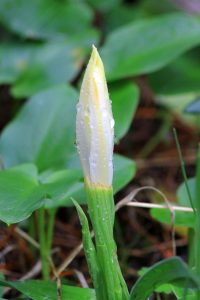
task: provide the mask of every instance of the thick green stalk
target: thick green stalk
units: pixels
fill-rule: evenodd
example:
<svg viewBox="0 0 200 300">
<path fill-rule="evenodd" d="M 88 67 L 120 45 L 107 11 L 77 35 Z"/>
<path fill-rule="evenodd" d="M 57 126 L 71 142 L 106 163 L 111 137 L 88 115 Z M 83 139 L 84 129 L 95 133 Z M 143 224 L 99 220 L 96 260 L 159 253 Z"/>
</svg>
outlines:
<svg viewBox="0 0 200 300">
<path fill-rule="evenodd" d="M 97 299 L 100 300 L 127 300 L 129 296 L 126 284 L 121 273 L 118 261 L 116 245 L 113 236 L 114 214 L 115 214 L 112 188 L 107 188 L 95 185 L 86 185 L 86 189 L 88 197 L 88 206 L 89 212 L 93 227 L 95 235 L 95 239 L 97 258 L 98 263 L 100 271 L 103 277 L 104 287 L 106 291 L 106 299 Z"/>
<path fill-rule="evenodd" d="M 48 210 L 48 219 L 47 236 L 47 251 L 49 256 L 50 256 L 52 244 L 53 235 L 53 231 L 54 227 L 55 217 L 57 210 L 56 208 L 53 208 Z"/>
<path fill-rule="evenodd" d="M 49 266 L 47 248 L 47 243 L 45 229 L 45 210 L 43 207 L 38 210 L 38 226 L 39 236 L 40 248 L 40 252 L 42 267 L 42 271 L 43 279 L 48 280 L 49 278 Z"/>
</svg>

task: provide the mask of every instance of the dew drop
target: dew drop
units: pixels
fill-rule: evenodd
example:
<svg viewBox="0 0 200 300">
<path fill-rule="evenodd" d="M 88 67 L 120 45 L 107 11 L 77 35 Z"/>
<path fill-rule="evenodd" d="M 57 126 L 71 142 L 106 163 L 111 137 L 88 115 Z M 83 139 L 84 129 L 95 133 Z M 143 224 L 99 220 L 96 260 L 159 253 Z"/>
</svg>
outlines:
<svg viewBox="0 0 200 300">
<path fill-rule="evenodd" d="M 110 123 L 111 129 L 113 129 L 115 124 L 115 123 L 114 119 L 111 119 Z"/>
</svg>

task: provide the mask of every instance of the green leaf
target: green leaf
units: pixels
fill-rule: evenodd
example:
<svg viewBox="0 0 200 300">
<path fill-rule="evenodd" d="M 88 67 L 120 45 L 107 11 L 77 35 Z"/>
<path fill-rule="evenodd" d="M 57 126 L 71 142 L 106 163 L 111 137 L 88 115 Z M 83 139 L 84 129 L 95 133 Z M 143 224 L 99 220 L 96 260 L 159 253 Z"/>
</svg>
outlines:
<svg viewBox="0 0 200 300">
<path fill-rule="evenodd" d="M 37 188 L 38 187 L 38 183 L 36 179 L 33 175 L 36 171 L 34 166 L 30 165 L 25 167 L 19 168 L 14 168 L 0 172 L 0 220 L 8 224 L 16 223 L 21 221 L 29 217 L 33 211 L 37 209 L 42 205 L 42 201 L 41 196 Z"/>
<path fill-rule="evenodd" d="M 193 228 L 195 224 L 195 217 L 193 212 L 174 211 L 175 218 L 174 221 L 175 226 L 179 226 Z M 158 221 L 165 224 L 171 225 L 172 223 L 172 217 L 170 212 L 169 209 L 152 208 L 150 212 L 152 217 Z"/>
<path fill-rule="evenodd" d="M 169 283 L 174 285 L 183 287 L 194 288 L 194 289 L 199 288 L 200 284 L 198 280 L 195 276 L 181 259 L 177 257 L 172 257 L 174 258 L 166 259 L 158 263 L 157 263 L 148 270 L 143 276 L 138 279 L 136 283 L 133 287 L 130 294 L 130 300 L 145 300 L 158 288 L 164 284 Z"/>
<path fill-rule="evenodd" d="M 117 84 L 112 84 L 109 90 L 110 90 L 110 94 L 112 102 L 113 114 L 115 122 L 115 134 L 117 141 L 123 137 L 125 135 L 129 128 L 133 119 L 136 110 L 138 105 L 139 97 L 139 91 L 138 86 L 130 82 L 123 82 L 125 83 Z"/>
<path fill-rule="evenodd" d="M 1 22 L 8 28 L 26 38 L 38 39 L 51 39 L 49 38 L 59 39 L 63 37 L 70 37 L 85 31 L 90 25 L 93 18 L 93 14 L 89 7 L 83 3 L 79 2 L 78 4 L 64 0 L 65 1 L 47 0 L 35 0 L 30 2 L 26 0 L 0 0 L 0 16 Z"/>
<path fill-rule="evenodd" d="M 185 185 L 184 181 L 179 187 L 177 191 L 177 195 L 178 203 L 183 206 L 190 207 L 191 207 L 190 201 L 188 195 L 187 190 L 185 186 Z M 196 179 L 194 178 L 189 178 L 188 181 L 188 185 L 193 202 L 195 202 L 195 197 Z"/>
<path fill-rule="evenodd" d="M 42 184 L 41 189 L 44 191 L 44 195 L 47 195 L 45 202 L 45 207 L 50 208 L 64 206 L 72 206 L 71 196 L 78 200 L 79 203 L 86 203 L 86 198 L 84 190 L 84 185 L 81 170 L 67 170 L 61 170 L 53 172 L 41 179 Z"/>
<path fill-rule="evenodd" d="M 178 95 L 188 93 L 196 93 L 200 92 L 200 88 L 199 84 L 200 78 L 200 67 L 199 58 L 195 58 L 193 51 L 178 58 L 169 65 L 159 71 L 149 75 L 149 81 L 150 85 L 156 94 L 161 95 Z"/>
<path fill-rule="evenodd" d="M 200 18 L 182 13 L 174 13 L 149 19 L 145 19 L 134 22 L 115 31 L 109 35 L 105 44 L 102 49 L 101 54 L 103 60 L 106 68 L 108 79 L 113 80 L 120 79 L 129 76 L 152 72 L 162 68 L 180 55 L 200 43 Z"/>
<path fill-rule="evenodd" d="M 195 216 L 193 212 L 187 211 L 188 212 L 174 210 L 174 214 L 175 218 L 173 223 L 177 226 L 182 226 L 192 228 L 194 228 L 195 224 Z M 166 209 L 154 208 L 152 209 L 151 210 L 151 216 L 157 220 L 158 221 L 165 224 L 171 224 L 172 217 L 170 212 L 169 209 Z M 179 187 L 177 191 L 177 196 L 178 204 L 181 206 L 187 207 L 191 208 L 190 202 L 187 191 L 185 185 L 184 181 Z M 192 198 L 193 200 L 195 196 L 195 178 L 191 178 L 189 179 L 188 180 L 188 184 Z"/>
<path fill-rule="evenodd" d="M 102 274 L 100 274 L 99 266 L 98 265 L 97 254 L 92 240 L 88 222 L 87 218 L 84 212 L 77 202 L 73 200 L 73 202 L 77 210 L 81 224 L 82 228 L 82 237 L 85 255 L 86 257 L 89 270 L 97 295 L 99 295 L 98 299 L 103 299 L 102 296 L 102 289 L 104 288 L 102 284 Z"/>
<path fill-rule="evenodd" d="M 34 96 L 26 103 L 13 121 L 4 129 L 0 139 L 0 155 L 5 166 L 8 167 L 27 162 L 34 162 L 38 167 L 40 171 L 48 168 L 52 168 L 56 166 L 63 166 L 68 157 L 75 151 L 74 141 L 75 137 L 74 123 L 75 121 L 75 107 L 78 96 L 75 90 L 68 86 L 60 86 L 40 93 Z"/>
<path fill-rule="evenodd" d="M 134 177 L 136 172 L 136 165 L 134 161 L 127 158 L 123 156 L 114 154 L 114 168 L 113 181 L 113 185 L 114 193 L 116 193 L 129 183 Z"/>
<path fill-rule="evenodd" d="M 34 280 L 30 280 L 28 281 L 18 281 L 14 282 L 8 281 L 0 281 L 0 284 L 4 286 L 8 286 L 16 289 L 25 295 L 33 300 L 57 300 L 57 294 L 56 285 L 54 282 L 46 281 Z M 71 286 L 63 285 L 61 287 L 61 295 L 62 299 L 79 300 L 94 300 L 96 299 L 94 290 L 87 288 L 80 288 Z"/>
<path fill-rule="evenodd" d="M 175 287 L 173 287 L 174 294 L 175 294 L 178 300 L 197 300 L 197 296 L 194 291 L 193 291 L 190 289 L 187 290 L 187 294 L 186 296 L 186 292 L 185 288 Z"/>
<path fill-rule="evenodd" d="M 0 286 L 0 297 L 3 296 L 4 292 L 4 287 Z M 0 280 L 4 280 L 5 278 L 4 274 L 0 272 Z M 0 298 L 0 300 L 2 299 L 4 298 Z"/>
<path fill-rule="evenodd" d="M 100 11 L 105 12 L 111 10 L 117 6 L 123 1 L 121 0 L 100 0 L 102 1 L 96 0 L 87 0 L 87 1 L 91 6 Z"/>
<path fill-rule="evenodd" d="M 68 82 L 72 80 L 76 77 L 82 66 L 84 60 L 91 47 L 91 44 L 97 40 L 97 35 L 95 31 L 89 31 L 76 40 L 53 41 L 48 43 L 40 44 L 5 44 L 0 47 L 0 83 L 9 83 L 13 84 L 11 91 L 15 97 L 26 97 L 32 95 L 41 90 L 54 85 Z"/>
<path fill-rule="evenodd" d="M 77 202 L 82 204 L 86 203 L 86 195 L 85 191 L 84 184 L 80 169 L 75 170 L 70 170 L 60 171 L 53 173 L 42 182 L 46 184 L 45 185 L 46 193 L 51 195 L 51 199 L 46 200 L 46 207 L 50 208 L 51 207 L 61 206 L 66 205 L 72 205 L 71 198 L 72 196 Z M 136 167 L 135 162 L 127 158 L 120 155 L 114 154 L 114 164 L 113 185 L 114 193 L 116 193 L 120 190 L 132 180 L 136 172 Z M 79 160 L 78 156 L 75 156 L 77 163 Z"/>
</svg>

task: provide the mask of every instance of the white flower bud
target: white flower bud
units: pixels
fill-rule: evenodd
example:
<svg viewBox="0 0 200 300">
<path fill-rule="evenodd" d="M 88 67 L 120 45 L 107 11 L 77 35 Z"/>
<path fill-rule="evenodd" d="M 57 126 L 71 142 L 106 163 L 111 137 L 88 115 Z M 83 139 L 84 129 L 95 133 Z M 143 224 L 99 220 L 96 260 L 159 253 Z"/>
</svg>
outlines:
<svg viewBox="0 0 200 300">
<path fill-rule="evenodd" d="M 93 51 L 86 70 L 81 88 L 79 102 L 77 105 L 76 135 L 78 151 L 84 174 L 85 179 L 90 183 L 98 184 L 104 186 L 112 186 L 113 166 L 113 156 L 114 134 L 114 122 L 112 114 L 111 103 L 109 97 L 103 64 L 96 48 L 93 45 Z"/>
</svg>

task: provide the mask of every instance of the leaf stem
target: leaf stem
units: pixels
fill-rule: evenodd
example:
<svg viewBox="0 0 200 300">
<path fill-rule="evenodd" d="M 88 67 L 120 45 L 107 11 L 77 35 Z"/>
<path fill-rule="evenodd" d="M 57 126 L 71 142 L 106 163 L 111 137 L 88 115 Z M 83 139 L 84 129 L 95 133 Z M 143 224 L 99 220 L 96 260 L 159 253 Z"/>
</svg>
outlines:
<svg viewBox="0 0 200 300">
<path fill-rule="evenodd" d="M 39 236 L 40 248 L 40 252 L 42 267 L 42 273 L 44 281 L 49 279 L 49 265 L 47 251 L 47 242 L 45 230 L 45 211 L 44 207 L 43 207 L 38 210 L 38 226 Z"/>
</svg>

